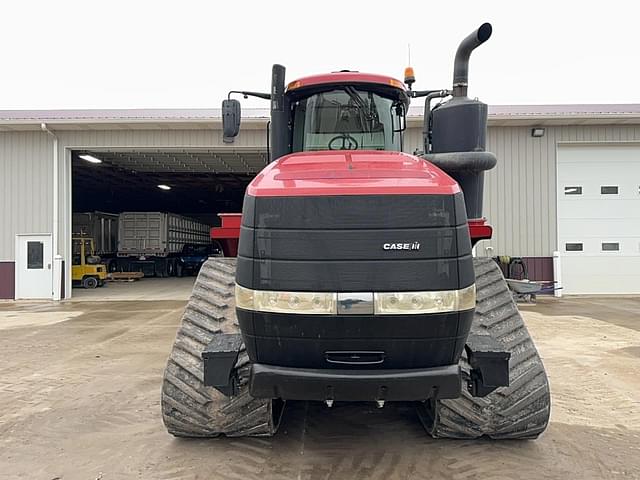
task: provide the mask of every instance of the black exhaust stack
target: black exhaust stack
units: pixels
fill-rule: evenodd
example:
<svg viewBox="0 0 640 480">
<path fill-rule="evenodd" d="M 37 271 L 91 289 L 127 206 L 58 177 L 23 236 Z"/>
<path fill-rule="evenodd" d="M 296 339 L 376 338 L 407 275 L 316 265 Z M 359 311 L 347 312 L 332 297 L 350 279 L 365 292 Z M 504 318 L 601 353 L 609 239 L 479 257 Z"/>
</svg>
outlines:
<svg viewBox="0 0 640 480">
<path fill-rule="evenodd" d="M 425 145 L 425 151 L 430 152 L 425 158 L 439 167 L 457 181 L 464 193 L 468 219 L 477 219 L 482 218 L 484 171 L 493 168 L 496 163 L 495 154 L 486 151 L 486 135 L 488 111 L 487 105 L 477 100 L 467 98 L 469 58 L 473 50 L 490 38 L 493 29 L 489 23 L 485 23 L 461 42 L 455 54 L 452 99 L 434 108 L 431 113 L 431 145 Z"/>
<path fill-rule="evenodd" d="M 488 40 L 492 33 L 492 26 L 488 23 L 483 23 L 480 27 L 465 38 L 460 44 L 456 52 L 454 63 L 453 86 L 453 97 L 467 97 L 469 59 L 473 50 Z"/>
</svg>

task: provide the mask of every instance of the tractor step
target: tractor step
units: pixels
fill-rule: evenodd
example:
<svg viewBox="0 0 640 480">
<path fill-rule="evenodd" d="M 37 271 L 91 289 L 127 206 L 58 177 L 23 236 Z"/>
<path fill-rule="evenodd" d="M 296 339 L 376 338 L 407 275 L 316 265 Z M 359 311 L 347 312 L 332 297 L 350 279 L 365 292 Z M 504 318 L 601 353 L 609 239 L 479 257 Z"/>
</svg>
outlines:
<svg viewBox="0 0 640 480">
<path fill-rule="evenodd" d="M 228 397 L 237 394 L 237 386 L 232 374 L 240 352 L 243 346 L 243 342 L 241 334 L 221 334 L 214 335 L 212 340 L 203 351 L 201 355 L 203 360 L 204 386 L 212 386 Z"/>
<path fill-rule="evenodd" d="M 509 386 L 509 360 L 512 354 L 505 350 L 503 346 L 488 334 L 481 334 L 472 332 L 469 336 L 465 345 L 468 361 L 471 367 L 470 376 L 470 380 L 468 383 L 468 388 L 472 396 L 477 397 L 484 397 L 499 387 Z"/>
</svg>

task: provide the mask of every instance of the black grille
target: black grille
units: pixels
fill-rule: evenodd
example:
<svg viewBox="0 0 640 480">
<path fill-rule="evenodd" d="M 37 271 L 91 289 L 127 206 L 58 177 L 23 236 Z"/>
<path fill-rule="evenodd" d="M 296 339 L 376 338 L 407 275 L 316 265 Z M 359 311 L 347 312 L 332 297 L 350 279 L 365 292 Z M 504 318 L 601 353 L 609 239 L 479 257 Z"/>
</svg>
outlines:
<svg viewBox="0 0 640 480">
<path fill-rule="evenodd" d="M 357 291 L 444 290 L 464 288 L 474 283 L 470 243 L 462 194 L 452 195 L 393 195 L 314 197 L 245 197 L 238 259 L 237 282 L 244 287 L 262 290 L 319 291 Z M 405 247 L 419 244 L 421 248 Z"/>
</svg>

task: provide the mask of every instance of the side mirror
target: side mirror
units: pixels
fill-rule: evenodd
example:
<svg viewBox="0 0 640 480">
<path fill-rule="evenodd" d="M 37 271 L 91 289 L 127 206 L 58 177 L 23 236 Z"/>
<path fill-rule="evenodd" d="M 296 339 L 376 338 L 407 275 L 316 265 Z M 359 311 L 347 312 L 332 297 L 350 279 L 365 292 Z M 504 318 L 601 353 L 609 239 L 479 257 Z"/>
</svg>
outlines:
<svg viewBox="0 0 640 480">
<path fill-rule="evenodd" d="M 240 101 L 233 99 L 227 99 L 222 102 L 223 139 L 223 143 L 233 143 L 235 138 L 239 133 L 241 117 L 241 110 Z"/>
<path fill-rule="evenodd" d="M 403 103 L 399 103 L 391 109 L 395 108 L 395 115 L 397 116 L 399 124 L 396 129 L 394 124 L 393 132 L 402 132 L 406 130 L 406 111 L 405 107 Z M 393 118 L 393 111 L 392 113 L 392 120 Z"/>
</svg>

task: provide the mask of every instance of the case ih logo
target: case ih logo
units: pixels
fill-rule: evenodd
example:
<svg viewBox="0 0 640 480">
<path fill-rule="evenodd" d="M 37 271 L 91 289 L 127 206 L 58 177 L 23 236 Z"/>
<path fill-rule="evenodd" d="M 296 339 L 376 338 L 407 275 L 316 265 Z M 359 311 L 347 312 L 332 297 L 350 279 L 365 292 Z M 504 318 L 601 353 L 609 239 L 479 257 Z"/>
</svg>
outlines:
<svg viewBox="0 0 640 480">
<path fill-rule="evenodd" d="M 387 243 L 383 244 L 383 250 L 420 250 L 420 242 L 414 242 L 412 243 Z"/>
</svg>

